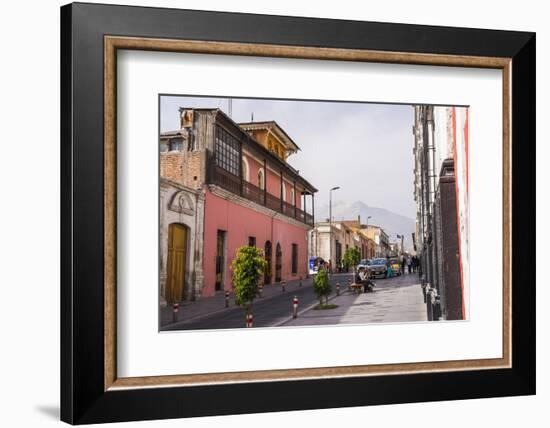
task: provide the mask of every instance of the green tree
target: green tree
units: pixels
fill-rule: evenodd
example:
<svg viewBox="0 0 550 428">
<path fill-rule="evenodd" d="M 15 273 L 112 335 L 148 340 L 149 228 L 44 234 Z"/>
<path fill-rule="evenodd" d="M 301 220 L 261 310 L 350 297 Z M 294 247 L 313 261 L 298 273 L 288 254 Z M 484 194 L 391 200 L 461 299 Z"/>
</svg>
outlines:
<svg viewBox="0 0 550 428">
<path fill-rule="evenodd" d="M 328 296 L 331 291 L 331 286 L 329 280 L 327 271 L 323 268 L 319 268 L 318 272 L 315 276 L 313 280 L 314 290 L 318 298 L 321 306 L 322 302 L 324 296 L 326 303 L 328 303 Z"/>
<path fill-rule="evenodd" d="M 353 271 L 355 275 L 355 271 L 356 267 L 359 263 L 361 258 L 361 255 L 358 249 L 354 247 L 350 248 L 348 248 L 345 252 L 343 259 L 344 259 L 344 264 L 348 270 L 350 268 L 348 267 L 353 267 Z"/>
<path fill-rule="evenodd" d="M 245 310 L 245 316 L 252 313 L 252 303 L 258 292 L 258 282 L 263 274 L 267 264 L 263 256 L 263 252 L 259 248 L 248 246 L 244 246 L 237 249 L 236 256 L 233 260 L 231 265 L 233 286 L 235 290 L 235 298 L 238 305 L 244 306 Z"/>
</svg>

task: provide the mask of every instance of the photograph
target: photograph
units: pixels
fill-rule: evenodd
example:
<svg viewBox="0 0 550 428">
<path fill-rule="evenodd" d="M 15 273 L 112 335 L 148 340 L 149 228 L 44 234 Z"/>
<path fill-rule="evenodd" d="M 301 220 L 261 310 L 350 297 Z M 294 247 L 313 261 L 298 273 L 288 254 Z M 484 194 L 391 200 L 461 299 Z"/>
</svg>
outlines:
<svg viewBox="0 0 550 428">
<path fill-rule="evenodd" d="M 464 105 L 399 104 L 332 100 L 276 99 L 174 94 L 159 94 L 159 242 L 159 331 L 352 325 L 469 320 L 469 217 L 468 178 L 469 108 Z"/>
</svg>

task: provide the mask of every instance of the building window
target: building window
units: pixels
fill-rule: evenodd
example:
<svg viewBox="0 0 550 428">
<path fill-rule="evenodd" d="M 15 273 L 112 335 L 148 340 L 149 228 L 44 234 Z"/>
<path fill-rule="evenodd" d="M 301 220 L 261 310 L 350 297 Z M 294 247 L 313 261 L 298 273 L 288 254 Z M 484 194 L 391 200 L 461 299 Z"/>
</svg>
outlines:
<svg viewBox="0 0 550 428">
<path fill-rule="evenodd" d="M 296 244 L 292 244 L 292 260 L 291 264 L 292 268 L 292 273 L 293 275 L 297 274 L 298 266 L 298 245 Z"/>
<path fill-rule="evenodd" d="M 174 138 L 169 140 L 169 151 L 181 151 L 183 147 L 183 140 L 180 138 Z"/>
<path fill-rule="evenodd" d="M 222 128 L 219 125 L 216 129 L 215 157 L 217 166 L 238 177 L 240 172 L 240 142 L 234 137 Z"/>
<path fill-rule="evenodd" d="M 255 247 L 256 245 L 256 237 L 252 236 L 250 236 L 249 239 L 248 246 L 251 247 Z"/>
<path fill-rule="evenodd" d="M 242 161 L 241 169 L 242 173 L 242 176 L 243 180 L 248 181 L 246 182 L 250 181 L 249 172 L 249 168 L 247 159 L 243 156 Z"/>
<path fill-rule="evenodd" d="M 166 141 L 162 141 L 160 144 L 160 151 L 161 153 L 169 151 L 168 150 L 168 145 Z"/>
<path fill-rule="evenodd" d="M 290 202 L 292 205 L 296 205 L 295 193 L 294 188 L 291 188 L 290 193 Z"/>
<path fill-rule="evenodd" d="M 265 180 L 264 171 L 262 167 L 258 172 L 258 187 L 263 190 L 265 185 Z"/>
</svg>

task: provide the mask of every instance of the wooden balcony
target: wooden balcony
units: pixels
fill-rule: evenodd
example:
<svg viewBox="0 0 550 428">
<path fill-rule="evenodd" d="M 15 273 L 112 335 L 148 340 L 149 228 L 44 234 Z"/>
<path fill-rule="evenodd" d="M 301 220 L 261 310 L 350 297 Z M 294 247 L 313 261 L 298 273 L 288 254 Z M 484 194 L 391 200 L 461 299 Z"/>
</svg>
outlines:
<svg viewBox="0 0 550 428">
<path fill-rule="evenodd" d="M 310 226 L 314 225 L 314 219 L 312 215 L 296 207 L 292 204 L 288 203 L 245 180 L 241 180 L 240 178 L 216 165 L 213 169 L 212 184 L 215 184 L 226 190 L 272 210 L 279 212 L 287 216 Z"/>
</svg>

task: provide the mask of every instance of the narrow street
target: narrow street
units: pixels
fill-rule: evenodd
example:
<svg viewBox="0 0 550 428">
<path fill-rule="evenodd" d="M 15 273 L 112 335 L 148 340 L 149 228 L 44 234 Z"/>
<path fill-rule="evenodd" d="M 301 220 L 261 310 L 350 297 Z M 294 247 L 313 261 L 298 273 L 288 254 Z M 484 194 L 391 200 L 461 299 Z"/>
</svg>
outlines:
<svg viewBox="0 0 550 428">
<path fill-rule="evenodd" d="M 294 326 L 340 324 L 356 324 L 382 322 L 403 322 L 426 321 L 426 311 L 417 274 L 407 274 L 403 276 L 375 281 L 377 285 L 373 293 L 354 293 L 346 290 L 348 279 L 352 279 L 352 274 L 333 274 L 331 280 L 332 290 L 329 303 L 338 305 L 336 309 L 322 310 L 312 309 L 318 302 L 314 292 L 311 279 L 303 280 L 303 286 L 299 287 L 296 282 L 288 283 L 283 293 L 279 285 L 274 285 L 264 292 L 264 297 L 255 299 L 253 307 L 254 327 Z M 229 308 L 222 308 L 222 301 L 218 296 L 219 310 L 212 311 L 212 306 L 204 302 L 204 314 L 197 313 L 189 319 L 183 319 L 171 324 L 166 316 L 162 330 L 187 330 L 245 328 L 244 309 L 235 305 L 231 298 Z M 299 300 L 299 316 L 296 320 L 292 318 L 292 300 L 295 295 Z M 341 296 L 336 296 L 336 282 L 341 284 Z"/>
<path fill-rule="evenodd" d="M 317 302 L 311 279 L 303 280 L 303 286 L 299 287 L 297 281 L 287 283 L 285 292 L 281 291 L 280 285 L 276 284 L 265 287 L 264 292 L 264 297 L 255 299 L 253 306 L 253 327 L 268 327 L 278 325 L 288 320 L 292 315 L 292 303 L 294 296 L 298 297 L 301 308 L 311 306 Z M 231 295 L 230 302 L 230 307 L 212 312 L 211 307 L 207 307 L 207 299 L 216 299 L 220 302 L 217 306 L 221 307 L 222 301 L 219 297 L 211 298 L 204 298 L 200 303 L 204 305 L 205 315 L 197 314 L 191 319 L 163 325 L 162 330 L 187 330 L 210 329 L 245 328 L 245 318 L 244 309 L 235 305 Z M 334 291 L 337 281 L 341 284 L 343 290 L 347 280 L 352 278 L 352 274 L 334 274 L 331 280 Z"/>
</svg>

